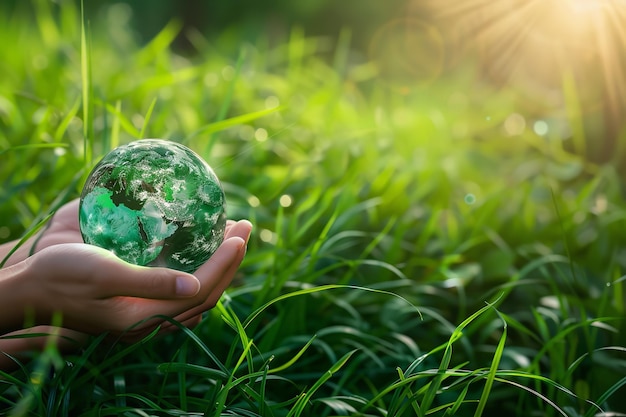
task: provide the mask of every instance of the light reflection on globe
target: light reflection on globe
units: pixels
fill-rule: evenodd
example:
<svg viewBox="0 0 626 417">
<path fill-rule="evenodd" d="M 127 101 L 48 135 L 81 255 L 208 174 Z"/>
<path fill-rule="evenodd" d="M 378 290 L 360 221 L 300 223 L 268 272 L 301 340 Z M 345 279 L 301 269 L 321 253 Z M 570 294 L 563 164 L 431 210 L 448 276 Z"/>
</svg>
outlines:
<svg viewBox="0 0 626 417">
<path fill-rule="evenodd" d="M 208 164 L 189 148 L 177 143 L 155 139 L 144 139 L 116 148 L 106 155 L 94 168 L 87 179 L 80 198 L 79 217 L 80 230 L 85 242 L 110 250 L 121 259 L 133 264 L 147 266 L 162 266 L 192 273 L 212 255 L 223 241 L 226 221 L 224 192 L 218 178 Z"/>
</svg>

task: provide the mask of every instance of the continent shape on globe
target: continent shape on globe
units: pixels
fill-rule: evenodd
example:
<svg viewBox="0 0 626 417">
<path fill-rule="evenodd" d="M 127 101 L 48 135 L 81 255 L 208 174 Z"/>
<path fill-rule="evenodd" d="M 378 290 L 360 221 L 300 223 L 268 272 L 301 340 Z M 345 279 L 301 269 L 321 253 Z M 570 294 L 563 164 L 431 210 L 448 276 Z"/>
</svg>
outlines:
<svg viewBox="0 0 626 417">
<path fill-rule="evenodd" d="M 219 180 L 209 165 L 192 150 L 178 143 L 156 139 L 143 139 L 116 148 L 110 152 L 97 164 L 89 175 L 81 193 L 79 212 L 79 225 L 85 243 L 92 244 L 109 250 L 122 259 L 133 264 L 147 266 L 162 266 L 192 273 L 215 252 L 224 239 L 226 221 L 224 192 Z"/>
</svg>

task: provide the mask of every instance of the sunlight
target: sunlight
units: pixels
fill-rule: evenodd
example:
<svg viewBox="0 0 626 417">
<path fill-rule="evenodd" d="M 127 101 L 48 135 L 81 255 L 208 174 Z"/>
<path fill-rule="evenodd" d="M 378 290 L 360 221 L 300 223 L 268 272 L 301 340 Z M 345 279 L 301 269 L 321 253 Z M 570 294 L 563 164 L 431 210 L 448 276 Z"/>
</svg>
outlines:
<svg viewBox="0 0 626 417">
<path fill-rule="evenodd" d="M 611 0 L 570 0 L 563 2 L 565 7 L 569 7 L 576 12 L 583 13 L 589 12 L 593 13 L 603 9 L 608 6 L 610 6 Z"/>
<path fill-rule="evenodd" d="M 446 56 L 452 56 L 471 51 L 477 53 L 481 72 L 497 84 L 516 87 L 525 96 L 557 109 L 564 105 L 563 84 L 569 76 L 574 77 L 582 106 L 586 108 L 604 108 L 615 117 L 626 107 L 620 98 L 626 95 L 626 0 L 501 0 L 497 2 L 486 0 L 432 0 L 416 1 L 409 13 L 428 14 L 439 28 L 446 28 Z"/>
<path fill-rule="evenodd" d="M 619 12 L 618 4 L 610 0 L 577 0 L 561 1 L 553 0 L 539 3 L 537 12 L 542 13 L 541 7 L 552 13 L 547 16 L 549 20 L 548 25 L 553 28 L 553 35 L 563 38 L 567 35 L 572 35 L 576 36 L 585 35 L 591 35 L 595 32 L 601 32 L 606 30 L 610 30 L 610 24 L 611 14 Z"/>
</svg>

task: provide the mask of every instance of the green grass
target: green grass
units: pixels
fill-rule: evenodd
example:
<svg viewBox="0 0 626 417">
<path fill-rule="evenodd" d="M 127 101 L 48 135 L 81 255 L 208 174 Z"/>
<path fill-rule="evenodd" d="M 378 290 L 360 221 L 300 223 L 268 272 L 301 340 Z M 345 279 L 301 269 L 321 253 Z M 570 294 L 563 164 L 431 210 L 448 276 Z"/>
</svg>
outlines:
<svg viewBox="0 0 626 417">
<path fill-rule="evenodd" d="M 248 218 L 256 225 L 241 272 L 216 308 L 198 326 L 164 338 L 152 335 L 131 346 L 94 336 L 82 352 L 59 357 L 53 345 L 11 374 L 0 373 L 0 413 L 9 415 L 408 416 L 584 416 L 625 414 L 626 352 L 624 289 L 626 208 L 618 167 L 594 165 L 529 129 L 511 138 L 501 128 L 506 117 L 518 111 L 514 92 L 481 84 L 471 65 L 400 93 L 378 75 L 376 66 L 351 53 L 349 31 L 341 32 L 337 41 L 308 37 L 296 28 L 284 42 L 233 45 L 231 38 L 207 39 L 195 31 L 184 33 L 198 53 L 185 55 L 174 52 L 171 43 L 183 28 L 174 20 L 146 45 L 139 45 L 120 17 L 126 10 L 121 5 L 81 25 L 81 10 L 66 1 L 62 8 L 43 0 L 19 3 L 14 12 L 0 14 L 0 180 L 0 235 L 4 242 L 30 235 L 61 203 L 78 196 L 87 171 L 109 148 L 145 136 L 181 141 L 204 156 L 224 183 L 230 218 Z M 569 98 L 575 100 L 570 79 L 563 75 Z"/>
</svg>

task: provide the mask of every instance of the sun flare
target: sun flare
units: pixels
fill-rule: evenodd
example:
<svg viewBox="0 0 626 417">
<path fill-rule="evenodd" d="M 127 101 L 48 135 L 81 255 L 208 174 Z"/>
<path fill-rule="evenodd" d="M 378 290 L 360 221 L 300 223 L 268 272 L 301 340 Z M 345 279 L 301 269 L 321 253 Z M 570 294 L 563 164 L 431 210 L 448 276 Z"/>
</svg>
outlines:
<svg viewBox="0 0 626 417">
<path fill-rule="evenodd" d="M 476 63 L 481 76 L 497 86 L 511 88 L 538 112 L 562 111 L 573 97 L 583 113 L 602 121 L 605 130 L 600 134 L 617 137 L 624 124 L 626 88 L 626 0 L 413 0 L 408 7 L 405 17 L 380 29 L 372 44 L 385 52 L 377 55 L 389 67 L 401 68 L 401 63 L 414 69 L 402 73 L 405 79 L 413 77 L 415 81 L 434 80 L 448 69 L 471 62 Z"/>
</svg>

